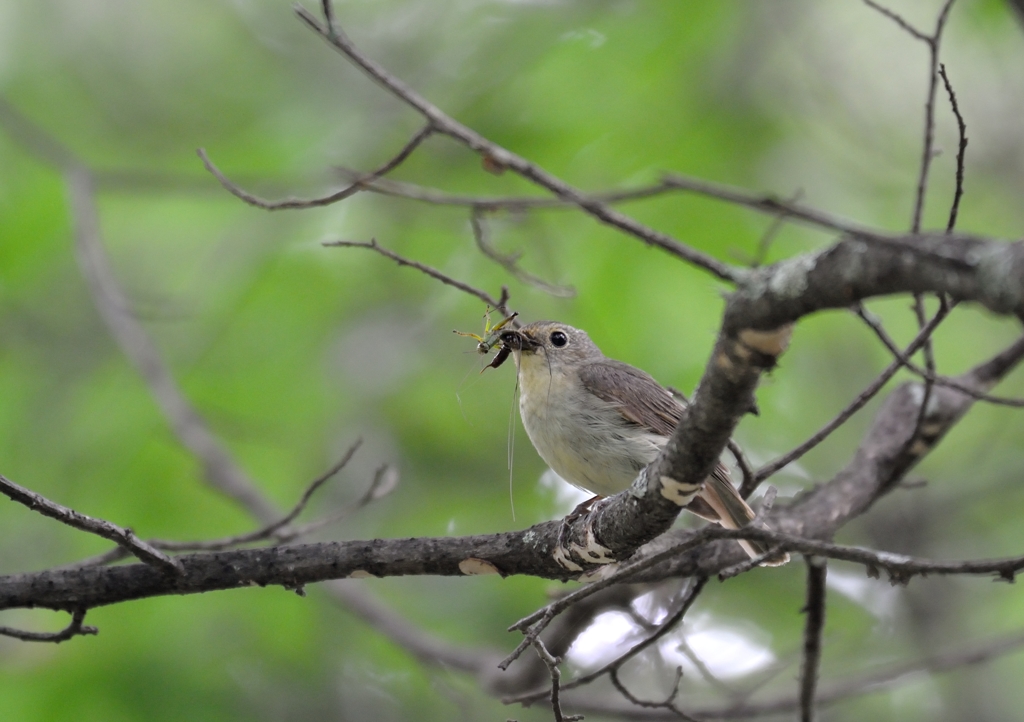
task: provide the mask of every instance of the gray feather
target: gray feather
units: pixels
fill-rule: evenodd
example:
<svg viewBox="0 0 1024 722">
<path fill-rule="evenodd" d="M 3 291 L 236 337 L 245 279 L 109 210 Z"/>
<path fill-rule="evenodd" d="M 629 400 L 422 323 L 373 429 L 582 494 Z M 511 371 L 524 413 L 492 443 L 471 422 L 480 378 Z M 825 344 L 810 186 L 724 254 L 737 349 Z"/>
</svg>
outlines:
<svg viewBox="0 0 1024 722">
<path fill-rule="evenodd" d="M 578 372 L 581 383 L 590 393 L 616 406 L 626 420 L 660 435 L 670 436 L 682 417 L 684 407 L 651 376 L 641 370 L 622 362 L 608 359 L 582 364 Z"/>
</svg>

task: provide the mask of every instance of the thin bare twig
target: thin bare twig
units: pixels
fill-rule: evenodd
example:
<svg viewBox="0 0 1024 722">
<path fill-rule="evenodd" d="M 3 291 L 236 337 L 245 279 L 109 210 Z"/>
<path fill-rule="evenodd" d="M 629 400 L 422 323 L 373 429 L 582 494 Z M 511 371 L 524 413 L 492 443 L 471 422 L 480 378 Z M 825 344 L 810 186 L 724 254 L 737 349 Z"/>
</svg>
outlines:
<svg viewBox="0 0 1024 722">
<path fill-rule="evenodd" d="M 955 650 L 897 663 L 856 675 L 847 675 L 843 679 L 824 685 L 817 695 L 817 703 L 819 708 L 857 696 L 910 683 L 919 678 L 920 673 L 941 674 L 972 665 L 982 664 L 1015 652 L 1024 646 L 1024 633 L 1018 631 L 1012 634 L 1002 634 L 982 642 L 958 646 Z M 693 713 L 699 717 L 720 720 L 743 719 L 791 713 L 800 710 L 800 696 L 796 694 L 751 704 L 731 704 L 721 707 L 699 709 Z M 623 712 L 622 708 L 594 704 L 586 705 L 578 703 L 585 710 L 609 715 Z"/>
<path fill-rule="evenodd" d="M 701 577 L 692 581 L 676 610 L 657 626 L 653 632 L 625 652 L 606 664 L 561 686 L 562 690 L 574 689 L 591 683 L 602 676 L 621 669 L 627 662 L 662 638 L 678 625 L 692 606 L 708 581 L 707 577 Z M 504 700 L 508 702 L 532 702 L 543 697 L 545 693 L 530 693 Z"/>
<path fill-rule="evenodd" d="M 806 556 L 807 578 L 806 604 L 803 610 L 806 614 L 800 681 L 800 694 L 801 722 L 814 722 L 816 709 L 816 694 L 822 650 L 822 634 L 825 622 L 827 565 L 824 559 L 812 556 Z"/>
<path fill-rule="evenodd" d="M 333 5 L 333 0 L 321 0 L 321 7 L 329 32 L 334 33 L 335 31 L 335 27 Z"/>
<path fill-rule="evenodd" d="M 549 693 L 555 722 L 576 722 L 583 719 L 582 715 L 564 715 L 561 708 L 560 697 L 560 681 L 561 673 L 558 666 L 562 661 L 550 654 L 543 642 L 538 637 L 531 642 L 533 646 L 549 671 L 551 682 L 551 688 Z"/>
<path fill-rule="evenodd" d="M 723 281 L 736 282 L 742 275 L 739 270 L 666 234 L 654 230 L 594 199 L 534 164 L 491 141 L 453 119 L 363 53 L 342 33 L 335 28 L 333 33 L 305 8 L 297 6 L 294 11 L 306 25 L 386 90 L 423 116 L 437 131 L 453 138 L 480 155 L 494 167 L 510 169 L 522 177 L 549 191 L 559 198 L 572 203 L 601 222 L 614 227 L 651 245 L 656 246 L 696 266 L 705 269 Z"/>
<path fill-rule="evenodd" d="M 960 561 L 941 561 L 918 558 L 860 547 L 840 545 L 749 526 L 732 531 L 715 525 L 702 529 L 704 542 L 716 539 L 749 539 L 771 543 L 783 550 L 850 562 L 864 566 L 869 577 L 877 578 L 880 570 L 884 570 L 893 584 L 905 583 L 914 576 L 929 575 L 992 575 L 1004 581 L 1012 581 L 1020 570 L 1024 568 L 1024 556 L 990 559 L 980 559 Z M 688 548 L 689 539 L 679 544 Z"/>
<path fill-rule="evenodd" d="M 77 609 L 72 612 L 72 619 L 68 626 L 59 632 L 49 633 L 32 632 L 4 626 L 0 626 L 0 635 L 14 638 L 24 641 L 58 643 L 68 640 L 76 636 L 93 635 L 99 634 L 96 627 L 82 624 L 88 611 L 84 609 Z"/>
<path fill-rule="evenodd" d="M 914 431 L 908 438 L 908 445 L 912 443 L 914 439 L 918 437 L 924 423 L 936 378 L 936 364 L 933 345 L 930 336 L 922 346 L 922 351 L 925 362 L 925 373 L 922 398 Z M 927 323 L 927 316 L 922 295 L 914 293 L 914 312 L 919 328 L 923 328 Z M 940 309 L 948 305 L 943 297 L 940 301 Z M 908 369 L 912 367 L 905 364 Z"/>
<path fill-rule="evenodd" d="M 333 524 L 363 508 L 371 502 L 384 497 L 395 489 L 398 482 L 398 472 L 393 466 L 386 464 L 379 467 L 376 471 L 373 479 L 363 496 L 353 503 L 321 519 L 317 519 L 291 529 L 285 529 L 277 532 L 274 536 L 280 543 L 294 541 L 326 526 Z"/>
<path fill-rule="evenodd" d="M 531 210 L 575 210 L 577 206 L 572 202 L 545 196 L 488 196 L 457 194 L 413 183 L 385 178 L 365 182 L 365 190 L 382 195 L 435 205 L 461 207 L 487 212 L 508 211 L 513 213 Z M 672 192 L 677 189 L 664 180 L 653 184 L 632 189 L 594 192 L 589 194 L 590 198 L 609 204 L 645 199 Z M 342 178 L 350 182 L 360 176 L 359 172 L 343 167 L 334 168 Z"/>
<path fill-rule="evenodd" d="M 862 305 L 859 304 L 853 308 L 857 316 L 874 331 L 883 344 L 895 357 L 898 364 L 931 383 L 952 388 L 980 401 L 1016 408 L 1024 407 L 1024 400 L 991 395 L 949 377 L 937 374 L 932 370 L 917 365 L 909 358 L 910 354 L 905 352 L 901 352 L 878 318 L 866 310 Z M 922 402 L 923 405 L 927 400 L 927 393 Z"/>
<path fill-rule="evenodd" d="M 760 239 L 755 252 L 750 262 L 751 267 L 756 268 L 764 264 L 771 246 L 777 236 L 784 226 L 787 221 L 786 215 L 777 215 L 762 235 Z M 800 200 L 803 194 L 803 190 L 798 190 L 787 203 L 795 204 Z"/>
<path fill-rule="evenodd" d="M 929 80 L 927 95 L 925 121 L 925 134 L 918 185 L 912 224 L 912 232 L 916 233 L 920 230 L 931 162 L 934 157 L 935 99 L 937 88 L 939 64 L 939 52 L 942 35 L 954 0 L 946 0 L 939 14 L 933 34 L 927 41 L 930 53 Z"/>
<path fill-rule="evenodd" d="M 725 581 L 736 576 L 746 573 L 762 565 L 764 562 L 775 558 L 783 552 L 783 548 L 777 545 L 770 547 L 763 552 L 754 557 L 749 558 L 739 563 L 721 570 L 717 576 L 720 581 Z"/>
<path fill-rule="evenodd" d="M 780 215 L 774 218 L 759 240 L 755 253 L 750 262 L 751 267 L 756 268 L 763 265 L 772 244 L 787 221 L 785 217 Z"/>
<path fill-rule="evenodd" d="M 939 14 L 933 35 L 923 36 L 896 14 L 873 3 L 868 4 L 894 20 L 911 35 L 927 44 L 929 52 L 929 79 L 925 105 L 924 138 L 916 192 L 912 215 L 911 232 L 915 234 L 920 232 L 931 164 L 934 157 L 935 103 L 939 72 L 939 52 L 942 34 L 954 0 L 946 0 Z M 929 338 L 922 347 L 927 373 L 917 424 L 912 439 L 917 436 L 921 428 L 932 393 L 936 367 L 933 346 Z M 922 295 L 915 293 L 914 298 L 914 310 L 920 329 L 926 325 L 926 315 Z"/>
<path fill-rule="evenodd" d="M 690 192 L 748 208 L 755 211 L 782 218 L 800 220 L 813 226 L 850 234 L 866 239 L 897 239 L 890 234 L 869 228 L 858 223 L 844 219 L 794 201 L 788 201 L 771 194 L 757 194 L 747 190 L 705 180 L 672 173 L 665 176 L 662 182 L 672 188 Z"/>
<path fill-rule="evenodd" d="M 131 529 L 118 526 L 110 522 L 83 514 L 47 499 L 41 495 L 25 488 L 0 475 L 0 493 L 38 513 L 56 520 L 66 525 L 101 537 L 114 542 L 128 550 L 141 561 L 159 568 L 179 574 L 184 571 L 181 563 L 138 538 Z"/>
<path fill-rule="evenodd" d="M 212 162 L 203 148 L 198 149 L 197 153 L 208 172 L 215 176 L 225 189 L 248 204 L 267 210 L 305 209 L 330 205 L 341 201 L 365 189 L 366 184 L 392 171 L 402 163 L 428 138 L 437 131 L 428 123 L 411 138 L 396 155 L 375 170 L 357 177 L 345 188 L 323 197 L 308 199 L 291 198 L 279 201 L 268 201 L 246 191 L 226 177 Z"/>
<path fill-rule="evenodd" d="M 750 494 L 756 489 L 756 484 L 753 470 L 742 449 L 734 439 L 730 438 L 727 443 L 727 447 L 734 459 L 741 473 L 742 481 L 740 488 L 740 493 L 743 498 L 748 498 Z"/>
<path fill-rule="evenodd" d="M 679 688 L 682 678 L 682 668 L 677 666 L 675 679 L 672 689 L 664 701 L 656 702 L 642 700 L 634 695 L 625 685 L 622 681 L 618 669 L 614 669 L 609 672 L 609 678 L 616 690 L 631 704 L 638 707 L 650 709 L 663 709 L 677 718 L 687 722 L 699 722 L 695 718 L 683 712 L 675 706 L 675 701 L 678 696 Z"/>
<path fill-rule="evenodd" d="M 915 28 L 901 16 L 893 11 L 871 0 L 863 0 L 865 4 L 892 20 L 910 35 L 926 43 L 930 43 L 932 39 L 927 35 Z"/>
<path fill-rule="evenodd" d="M 470 221 L 475 241 L 478 248 L 486 257 L 494 261 L 519 281 L 558 298 L 574 298 L 577 292 L 573 286 L 564 286 L 550 283 L 541 278 L 522 269 L 518 264 L 521 253 L 504 254 L 495 249 L 488 239 L 487 227 L 483 217 L 483 211 L 475 207 L 470 214 Z"/>
<path fill-rule="evenodd" d="M 587 198 L 606 204 L 613 204 L 656 197 L 674 191 L 688 192 L 748 208 L 757 212 L 778 218 L 799 221 L 815 227 L 872 238 L 883 238 L 891 235 L 798 203 L 798 198 L 784 200 L 772 194 L 760 194 L 736 187 L 670 172 L 656 183 L 632 189 L 588 193 Z M 381 178 L 365 184 L 367 191 L 434 205 L 476 208 L 485 211 L 503 210 L 513 212 L 550 209 L 555 210 L 577 208 L 575 201 L 535 196 L 480 196 L 449 193 L 438 189 L 407 182 Z M 359 177 L 359 173 L 350 169 L 336 168 L 343 178 L 350 181 Z"/>
<path fill-rule="evenodd" d="M 722 570 L 718 575 L 719 580 L 723 581 L 747 572 L 759 566 L 765 561 L 773 559 L 778 561 L 780 554 L 780 548 L 773 546 L 754 557 L 747 559 L 740 563 Z M 766 489 L 754 518 L 748 524 L 752 526 L 762 526 L 765 519 L 772 509 L 778 491 L 775 486 L 769 485 Z"/>
<path fill-rule="evenodd" d="M 503 286 L 500 298 L 496 299 L 484 291 L 457 280 L 432 267 L 404 257 L 378 244 L 374 238 L 370 242 L 348 241 L 334 241 L 324 242 L 323 246 L 332 247 L 365 248 L 376 252 L 394 261 L 400 265 L 414 268 L 446 285 L 450 286 L 479 299 L 489 306 L 506 315 L 510 314 L 507 307 L 508 295 L 508 289 Z"/>
<path fill-rule="evenodd" d="M 357 438 L 349 447 L 343 455 L 341 459 L 323 474 L 310 483 L 298 501 L 290 511 L 277 521 L 255 532 L 254 540 L 271 536 L 289 524 L 303 512 L 315 492 L 326 482 L 346 466 L 362 444 L 362 438 Z"/>
<path fill-rule="evenodd" d="M 927 44 L 929 52 L 929 80 L 925 106 L 924 139 L 915 198 L 912 211 L 911 232 L 915 234 L 920 232 L 931 164 L 934 157 L 935 109 L 935 99 L 939 74 L 939 52 L 942 35 L 953 1 L 947 0 L 940 11 L 933 34 L 928 36 L 914 28 L 899 15 L 869 0 L 864 0 L 868 5 L 894 21 L 911 36 Z M 922 346 L 926 368 L 929 373 L 926 377 L 917 427 L 911 439 L 917 436 L 922 424 L 935 381 L 933 377 L 936 368 L 932 344 L 929 338 Z M 926 316 L 922 294 L 914 293 L 914 310 L 920 329 L 926 325 Z"/>
<path fill-rule="evenodd" d="M 855 413 L 870 401 L 899 370 L 903 365 L 897 361 L 892 363 L 845 408 L 834 418 L 820 429 L 806 441 L 786 454 L 762 466 L 755 474 L 756 485 L 760 483 L 805 454 L 823 441 L 834 431 L 841 426 Z M 906 348 L 904 356 L 912 354 L 926 341 L 949 312 L 949 308 L 940 308 L 930 322 L 922 329 Z M 744 489 L 741 493 L 748 491 Z"/>
<path fill-rule="evenodd" d="M 520 631 L 524 633 L 526 639 L 498 665 L 503 669 L 516 659 L 557 615 L 579 601 L 607 587 L 621 582 L 671 557 L 701 545 L 714 538 L 714 530 L 720 527 L 705 526 L 683 541 L 637 560 L 623 565 L 615 572 L 599 580 L 593 582 L 562 597 L 521 619 L 509 627 L 507 631 Z"/>
<path fill-rule="evenodd" d="M 288 513 L 271 523 L 251 532 L 217 539 L 194 541 L 152 540 L 151 543 L 159 548 L 178 551 L 188 551 L 205 550 L 211 551 L 227 549 L 272 538 L 277 544 L 292 541 L 350 514 L 366 505 L 370 501 L 383 495 L 378 492 L 384 478 L 384 472 L 390 468 L 386 466 L 379 468 L 373 481 L 361 498 L 351 506 L 326 517 L 301 526 L 288 527 L 305 509 L 313 495 L 319 488 L 344 468 L 349 462 L 362 443 L 362 439 L 357 439 L 346 451 L 340 460 L 323 474 L 312 481 L 306 488 L 298 501 Z"/>
<path fill-rule="evenodd" d="M 952 232 L 956 224 L 959 207 L 964 190 L 965 157 L 968 141 L 966 134 L 966 125 L 959 108 L 956 96 L 949 79 L 944 64 L 940 64 L 939 73 L 942 79 L 950 101 L 951 107 L 957 121 L 959 138 L 956 167 L 956 183 L 954 197 L 946 230 Z"/>
<path fill-rule="evenodd" d="M 916 234 L 920 231 L 931 163 L 934 156 L 935 112 L 935 105 L 938 77 L 938 59 L 941 37 L 953 0 L 947 0 L 940 12 L 934 33 L 927 40 L 930 61 L 928 89 L 926 99 L 924 140 L 916 195 L 913 212 L 911 232 Z M 908 440 L 908 444 L 917 437 L 923 424 L 933 389 L 936 366 L 932 341 L 928 339 L 922 348 L 926 369 L 929 374 L 926 378 L 918 418 L 914 432 Z M 922 294 L 914 293 L 914 310 L 920 329 L 926 325 L 926 315 Z M 939 302 L 945 305 L 945 298 Z"/>
<path fill-rule="evenodd" d="M 312 482 L 291 512 L 277 521 L 251 532 L 214 539 L 188 541 L 149 539 L 145 542 L 157 549 L 168 551 L 219 551 L 269 539 L 279 544 L 293 541 L 349 516 L 371 502 L 384 496 L 392 490 L 397 482 L 397 476 L 392 467 L 385 465 L 378 469 L 372 482 L 360 499 L 329 515 L 302 525 L 288 526 L 303 510 L 314 492 L 331 477 L 336 474 L 349 462 L 361 440 L 351 446 L 342 459 L 323 475 Z M 102 554 L 57 568 L 62 569 L 75 569 L 109 564 L 127 557 L 127 552 L 119 547 Z"/>
</svg>

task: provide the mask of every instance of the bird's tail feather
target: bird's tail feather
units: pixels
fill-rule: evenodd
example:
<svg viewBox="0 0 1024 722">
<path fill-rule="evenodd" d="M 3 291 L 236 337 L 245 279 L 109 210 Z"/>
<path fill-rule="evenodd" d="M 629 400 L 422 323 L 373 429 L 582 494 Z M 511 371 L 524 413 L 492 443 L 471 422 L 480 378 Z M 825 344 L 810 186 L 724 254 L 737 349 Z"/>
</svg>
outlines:
<svg viewBox="0 0 1024 722">
<path fill-rule="evenodd" d="M 706 480 L 704 486 L 698 497 L 704 501 L 715 513 L 717 518 L 713 519 L 727 529 L 738 529 L 746 525 L 756 517 L 755 513 L 737 491 L 728 478 L 728 472 L 722 467 L 718 467 Z M 761 541 L 739 539 L 738 542 L 751 558 L 756 558 L 769 551 L 769 546 Z M 789 554 L 781 553 L 762 562 L 762 566 L 781 566 L 789 561 Z"/>
</svg>

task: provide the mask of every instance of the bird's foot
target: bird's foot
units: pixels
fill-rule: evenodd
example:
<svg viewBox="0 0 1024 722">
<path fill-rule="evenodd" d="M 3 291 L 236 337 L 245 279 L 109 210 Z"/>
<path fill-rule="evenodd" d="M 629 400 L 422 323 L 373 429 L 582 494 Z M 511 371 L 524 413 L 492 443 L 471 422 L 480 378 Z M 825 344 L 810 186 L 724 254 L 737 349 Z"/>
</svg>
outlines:
<svg viewBox="0 0 1024 722">
<path fill-rule="evenodd" d="M 600 495 L 596 495 L 578 504 L 568 515 L 566 515 L 562 520 L 559 528 L 557 544 L 559 548 L 565 549 L 568 548 L 572 525 L 591 511 L 592 507 L 598 502 L 605 498 Z"/>
<path fill-rule="evenodd" d="M 571 542 L 572 525 L 581 518 L 590 516 L 609 500 L 605 497 L 598 495 L 581 503 L 561 521 L 558 533 L 557 541 L 553 556 L 560 565 L 571 571 L 583 571 L 582 567 L 571 559 L 574 554 L 584 561 L 594 564 L 607 564 L 616 561 L 609 555 L 611 551 L 597 542 L 592 526 L 587 525 L 585 537 L 585 545 L 576 544 Z"/>
</svg>

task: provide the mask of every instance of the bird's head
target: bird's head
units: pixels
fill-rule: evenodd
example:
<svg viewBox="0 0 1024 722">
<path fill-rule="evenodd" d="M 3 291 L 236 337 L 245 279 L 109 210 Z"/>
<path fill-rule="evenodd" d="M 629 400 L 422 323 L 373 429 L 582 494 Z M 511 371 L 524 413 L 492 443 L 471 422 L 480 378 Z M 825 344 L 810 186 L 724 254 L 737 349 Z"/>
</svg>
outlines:
<svg viewBox="0 0 1024 722">
<path fill-rule="evenodd" d="M 563 367 L 572 367 L 603 358 L 603 354 L 584 331 L 560 322 L 550 321 L 538 321 L 516 329 L 502 332 L 500 339 L 503 345 L 510 349 L 515 356 L 521 371 L 536 364 L 552 369 Z"/>
</svg>

